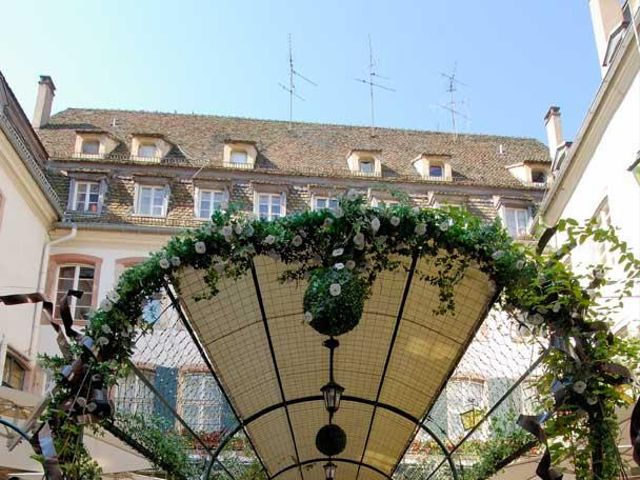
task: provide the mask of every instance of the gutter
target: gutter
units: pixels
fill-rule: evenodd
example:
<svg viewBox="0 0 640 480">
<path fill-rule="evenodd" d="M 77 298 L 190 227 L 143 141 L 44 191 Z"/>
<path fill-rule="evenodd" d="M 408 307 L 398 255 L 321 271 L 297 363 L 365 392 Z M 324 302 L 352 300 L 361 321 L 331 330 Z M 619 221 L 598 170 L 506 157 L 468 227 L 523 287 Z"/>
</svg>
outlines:
<svg viewBox="0 0 640 480">
<path fill-rule="evenodd" d="M 569 175 L 569 171 L 575 166 L 573 160 L 577 155 L 582 145 L 582 140 L 587 134 L 593 122 L 595 115 L 599 110 L 603 101 L 603 97 L 608 93 L 610 84 L 618 72 L 618 68 L 630 45 L 632 35 L 638 47 L 638 51 L 640 54 L 640 43 L 637 36 L 637 25 L 640 14 L 637 14 L 635 19 L 631 22 L 633 35 L 628 30 L 624 37 L 623 43 L 615 60 L 615 65 L 612 65 L 608 70 L 589 109 L 571 149 L 569 150 L 563 166 L 544 199 L 533 223 L 537 224 L 543 219 L 552 201 L 556 198 L 559 191 L 565 180 Z"/>
<path fill-rule="evenodd" d="M 83 222 L 81 225 L 83 230 L 91 230 L 106 231 L 121 232 L 145 234 L 172 235 L 182 232 L 191 227 L 167 227 L 140 225 L 111 223 L 87 222 Z M 53 225 L 54 228 L 61 229 L 77 229 L 77 225 L 66 222 L 58 222 Z"/>
</svg>

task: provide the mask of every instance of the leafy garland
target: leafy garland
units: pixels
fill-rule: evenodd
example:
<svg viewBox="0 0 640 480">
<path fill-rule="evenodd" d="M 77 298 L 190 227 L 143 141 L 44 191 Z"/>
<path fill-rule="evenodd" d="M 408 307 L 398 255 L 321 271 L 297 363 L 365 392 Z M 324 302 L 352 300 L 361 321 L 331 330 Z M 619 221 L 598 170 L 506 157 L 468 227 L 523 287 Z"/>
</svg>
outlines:
<svg viewBox="0 0 640 480">
<path fill-rule="evenodd" d="M 90 363 L 91 372 L 100 374 L 107 386 L 115 384 L 133 351 L 135 333 L 152 327 L 141 319 L 144 306 L 169 283 L 179 290 L 179 272 L 187 266 L 204 271 L 209 290 L 201 298 L 216 296 L 221 278 L 236 279 L 248 273 L 256 255 L 266 255 L 282 262 L 288 267 L 281 276 L 282 281 L 310 280 L 304 300 L 304 321 L 325 334 L 338 335 L 354 327 L 379 272 L 401 268 L 399 257 L 417 256 L 431 261 L 432 273 L 416 272 L 418 278 L 438 288 L 440 300 L 434 311 L 440 315 L 455 310 L 454 287 L 472 262 L 503 291 L 498 302 L 507 311 L 517 316 L 535 335 L 549 338 L 554 347 L 546 359 L 538 393 L 550 411 L 557 409 L 559 384 L 563 394 L 560 414 L 547 424 L 554 454 L 574 458 L 578 478 L 590 478 L 594 468 L 601 479 L 614 479 L 620 469 L 614 449 L 617 432 L 615 408 L 629 403 L 623 385 L 629 381 L 628 370 L 637 368 L 638 345 L 610 334 L 606 325 L 612 310 L 599 305 L 597 291 L 606 284 L 604 270 L 596 269 L 588 275 L 573 275 L 562 262 L 562 257 L 573 245 L 590 240 L 607 242 L 618 253 L 628 279 L 618 293 L 619 299 L 629 294 L 640 275 L 640 263 L 631 255 L 625 243 L 618 240 L 613 230 L 600 230 L 592 223 L 580 228 L 575 222 L 562 222 L 557 228 L 569 238 L 559 253 L 538 254 L 512 240 L 498 222 L 487 224 L 461 209 L 418 209 L 405 205 L 369 208 L 360 196 L 350 193 L 335 211 L 325 210 L 301 213 L 272 221 L 256 220 L 235 211 L 215 212 L 210 223 L 172 238 L 167 246 L 144 262 L 124 272 L 118 285 L 92 316 L 86 332 L 101 349 L 98 359 Z M 46 416 L 60 415 L 55 398 Z M 348 305 L 349 317 L 339 314 Z M 58 445 L 69 439 L 55 438 Z"/>
</svg>

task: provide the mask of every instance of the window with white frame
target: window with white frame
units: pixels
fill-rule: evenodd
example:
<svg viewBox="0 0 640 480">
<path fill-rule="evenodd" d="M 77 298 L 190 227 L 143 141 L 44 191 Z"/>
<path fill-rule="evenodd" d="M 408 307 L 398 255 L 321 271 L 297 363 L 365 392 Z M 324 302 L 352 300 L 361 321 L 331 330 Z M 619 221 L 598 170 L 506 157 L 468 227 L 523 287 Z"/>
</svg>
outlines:
<svg viewBox="0 0 640 480">
<path fill-rule="evenodd" d="M 2 380 L 2 386 L 4 386 L 19 390 L 23 390 L 26 374 L 26 370 L 19 360 L 9 353 L 8 352 L 5 358 L 3 375 Z"/>
<path fill-rule="evenodd" d="M 256 212 L 261 219 L 273 220 L 284 215 L 284 194 L 278 193 L 260 193 L 256 195 Z"/>
<path fill-rule="evenodd" d="M 144 158 L 156 158 L 158 155 L 158 151 L 157 146 L 153 143 L 141 143 L 138 147 L 138 156 Z"/>
<path fill-rule="evenodd" d="M 182 397 L 182 416 L 189 426 L 195 431 L 208 433 L 220 431 L 222 427 L 222 418 L 224 402 L 220 391 L 215 382 L 215 379 L 208 373 L 185 373 L 182 377 L 182 383 L 181 387 Z"/>
<path fill-rule="evenodd" d="M 246 151 L 242 150 L 232 150 L 230 154 L 230 160 L 229 158 L 230 163 L 235 164 L 247 164 L 248 162 L 248 154 Z"/>
<path fill-rule="evenodd" d="M 328 209 L 332 211 L 336 210 L 339 204 L 338 199 L 333 197 L 324 197 L 314 196 L 314 203 L 313 207 L 315 211 L 316 210 Z"/>
<path fill-rule="evenodd" d="M 75 211 L 89 213 L 98 213 L 100 201 L 100 182 L 82 181 L 74 181 L 72 188 L 72 197 L 71 208 Z"/>
<path fill-rule="evenodd" d="M 81 146 L 81 153 L 84 155 L 99 155 L 100 151 L 100 141 L 97 139 L 83 139 Z"/>
<path fill-rule="evenodd" d="M 119 381 L 116 393 L 116 405 L 118 411 L 125 411 L 132 414 L 148 416 L 153 414 L 154 404 L 154 395 L 152 391 L 136 374 L 132 372 L 123 379 Z M 145 378 L 153 385 L 155 376 L 152 371 L 144 370 L 142 372 Z"/>
<path fill-rule="evenodd" d="M 503 219 L 507 230 L 513 238 L 522 238 L 528 236 L 528 229 L 530 221 L 530 214 L 528 208 L 520 207 L 503 207 Z"/>
<path fill-rule="evenodd" d="M 135 213 L 139 215 L 157 217 L 162 217 L 166 216 L 167 202 L 167 191 L 166 187 L 162 186 L 138 185 L 137 199 Z"/>
<path fill-rule="evenodd" d="M 87 315 L 91 309 L 93 304 L 93 294 L 95 275 L 95 270 L 94 266 L 84 265 L 62 265 L 58 267 L 56 286 L 56 293 L 55 297 L 56 303 L 54 314 L 54 318 L 60 319 L 60 302 L 62 298 L 70 289 L 83 291 L 82 299 L 71 297 L 69 302 L 72 318 L 79 320 L 86 319 Z"/>
<path fill-rule="evenodd" d="M 197 207 L 196 211 L 198 218 L 207 219 L 216 211 L 224 208 L 225 200 L 225 191 L 216 190 L 198 189 L 197 198 Z"/>
</svg>

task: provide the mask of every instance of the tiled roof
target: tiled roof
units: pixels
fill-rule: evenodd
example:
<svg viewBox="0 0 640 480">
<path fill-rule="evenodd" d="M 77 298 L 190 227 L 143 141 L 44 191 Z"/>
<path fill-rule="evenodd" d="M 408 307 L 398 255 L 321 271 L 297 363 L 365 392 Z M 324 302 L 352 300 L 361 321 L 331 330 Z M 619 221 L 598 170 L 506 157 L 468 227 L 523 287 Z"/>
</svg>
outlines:
<svg viewBox="0 0 640 480">
<path fill-rule="evenodd" d="M 381 150 L 383 180 L 422 181 L 411 162 L 421 154 L 450 155 L 454 183 L 500 187 L 527 188 L 507 171 L 506 166 L 525 161 L 549 161 L 547 148 L 535 139 L 498 136 L 458 134 L 457 138 L 448 133 L 384 128 L 376 128 L 374 138 L 368 127 L 293 122 L 290 129 L 289 122 L 214 116 L 159 113 L 135 111 L 84 109 L 67 109 L 53 116 L 49 124 L 38 132 L 52 159 L 65 159 L 73 157 L 77 130 L 98 129 L 107 132 L 120 143 L 106 162 L 129 162 L 132 135 L 141 133 L 160 134 L 175 147 L 161 163 L 223 168 L 223 145 L 232 138 L 255 142 L 258 153 L 256 170 L 276 173 L 346 177 L 351 176 L 346 160 L 351 150 Z"/>
</svg>

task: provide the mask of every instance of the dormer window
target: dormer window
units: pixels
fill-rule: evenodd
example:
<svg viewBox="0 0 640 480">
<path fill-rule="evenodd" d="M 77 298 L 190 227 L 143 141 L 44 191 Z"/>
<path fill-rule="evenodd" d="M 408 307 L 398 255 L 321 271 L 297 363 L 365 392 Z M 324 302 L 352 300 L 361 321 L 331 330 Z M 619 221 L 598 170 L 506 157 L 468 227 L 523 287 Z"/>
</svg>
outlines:
<svg viewBox="0 0 640 480">
<path fill-rule="evenodd" d="M 257 155 L 257 150 L 254 142 L 249 141 L 227 140 L 225 142 L 223 154 L 223 165 L 226 167 L 240 169 L 253 169 L 256 163 Z"/>
<path fill-rule="evenodd" d="M 347 163 L 350 171 L 358 175 L 367 176 L 381 176 L 381 169 L 380 150 L 352 150 L 347 159 Z"/>
<path fill-rule="evenodd" d="M 230 157 L 230 163 L 235 164 L 239 164 L 243 165 L 248 163 L 248 155 L 246 151 L 242 150 L 232 150 Z"/>
<path fill-rule="evenodd" d="M 82 139 L 81 153 L 84 155 L 93 155 L 97 156 L 100 152 L 100 141 L 97 139 Z"/>
<path fill-rule="evenodd" d="M 452 181 L 452 173 L 451 166 L 449 162 L 449 156 L 444 155 L 423 154 L 413 160 L 414 167 L 423 179 L 434 181 Z"/>
<path fill-rule="evenodd" d="M 153 158 L 157 157 L 158 150 L 155 144 L 149 143 L 141 143 L 138 148 L 138 156 L 144 158 Z"/>
<path fill-rule="evenodd" d="M 531 179 L 532 183 L 539 183 L 543 184 L 547 182 L 547 175 L 545 170 L 539 169 L 532 169 L 531 172 Z"/>
</svg>

